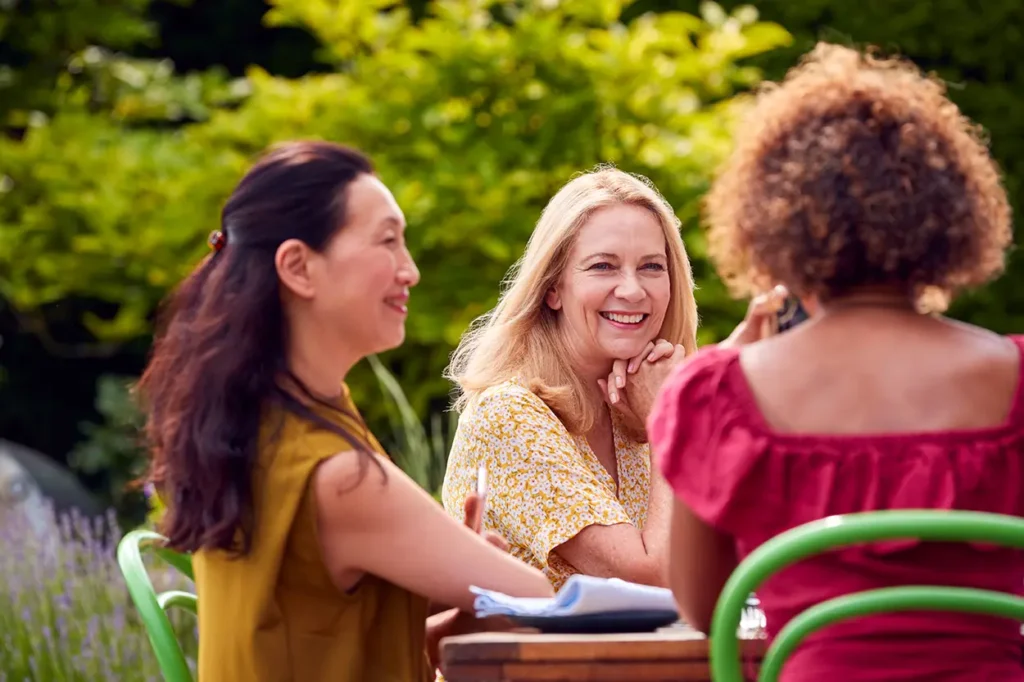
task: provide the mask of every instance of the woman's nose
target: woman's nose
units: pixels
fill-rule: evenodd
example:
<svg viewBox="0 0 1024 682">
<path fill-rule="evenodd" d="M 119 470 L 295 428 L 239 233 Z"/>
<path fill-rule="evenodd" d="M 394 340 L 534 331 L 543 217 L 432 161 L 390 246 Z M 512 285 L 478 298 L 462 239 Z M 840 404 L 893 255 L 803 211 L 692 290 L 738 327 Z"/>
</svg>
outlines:
<svg viewBox="0 0 1024 682">
<path fill-rule="evenodd" d="M 637 302 L 643 300 L 646 296 L 646 292 L 640 284 L 635 276 L 627 274 L 616 288 L 615 293 L 617 297 L 630 302 Z"/>
<path fill-rule="evenodd" d="M 399 270 L 398 275 L 404 285 L 411 287 L 417 285 L 420 279 L 420 273 L 411 255 L 406 249 L 406 259 Z"/>
</svg>

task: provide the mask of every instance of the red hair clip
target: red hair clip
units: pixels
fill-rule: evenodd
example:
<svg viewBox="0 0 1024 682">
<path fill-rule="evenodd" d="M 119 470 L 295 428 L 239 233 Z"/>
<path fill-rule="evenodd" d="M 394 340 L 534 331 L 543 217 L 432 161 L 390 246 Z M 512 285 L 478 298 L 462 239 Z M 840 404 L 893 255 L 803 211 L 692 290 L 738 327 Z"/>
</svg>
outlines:
<svg viewBox="0 0 1024 682">
<path fill-rule="evenodd" d="M 208 243 L 211 249 L 216 253 L 222 250 L 226 244 L 227 240 L 226 235 L 220 230 L 214 230 L 210 235 L 208 239 Z"/>
</svg>

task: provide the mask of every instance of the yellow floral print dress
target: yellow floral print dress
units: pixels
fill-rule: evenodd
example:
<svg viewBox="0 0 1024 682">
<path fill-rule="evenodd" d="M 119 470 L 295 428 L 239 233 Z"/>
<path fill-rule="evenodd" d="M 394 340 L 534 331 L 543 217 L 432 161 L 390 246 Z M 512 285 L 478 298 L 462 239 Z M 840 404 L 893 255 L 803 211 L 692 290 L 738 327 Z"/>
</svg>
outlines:
<svg viewBox="0 0 1024 682">
<path fill-rule="evenodd" d="M 614 434 L 619 484 L 618 492 L 613 479 L 594 454 L 583 435 L 573 435 L 541 399 L 515 380 L 487 389 L 474 406 L 461 416 L 449 458 L 441 497 L 448 513 L 461 521 L 465 497 L 474 489 L 479 465 L 486 465 L 489 491 L 484 526 L 502 535 L 509 542 L 511 554 L 545 572 L 556 590 L 577 570 L 551 551 L 589 526 L 628 523 L 642 530 L 646 520 L 650 481 L 650 445 L 630 440 L 616 428 Z"/>
</svg>

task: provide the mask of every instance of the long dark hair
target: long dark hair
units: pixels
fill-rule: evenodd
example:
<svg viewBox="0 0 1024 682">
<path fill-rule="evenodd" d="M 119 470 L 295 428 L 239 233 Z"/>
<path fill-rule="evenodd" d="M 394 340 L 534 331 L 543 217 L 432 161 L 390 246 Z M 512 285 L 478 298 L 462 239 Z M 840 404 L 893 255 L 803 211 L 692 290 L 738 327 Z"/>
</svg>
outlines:
<svg viewBox="0 0 1024 682">
<path fill-rule="evenodd" d="M 166 502 L 167 510 L 161 530 L 177 550 L 219 549 L 245 555 L 251 547 L 253 516 L 252 472 L 257 458 L 261 411 L 271 401 L 342 435 L 359 450 L 358 439 L 312 411 L 308 405 L 318 401 L 288 369 L 286 359 L 286 329 L 274 260 L 277 247 L 287 239 L 297 239 L 322 252 L 345 221 L 348 185 L 362 175 L 374 173 L 371 162 L 358 151 L 331 143 L 302 141 L 284 144 L 267 151 L 240 181 L 222 210 L 221 229 L 210 238 L 214 250 L 167 300 L 149 364 L 136 388 L 147 415 L 146 436 L 152 455 L 148 478 Z"/>
</svg>

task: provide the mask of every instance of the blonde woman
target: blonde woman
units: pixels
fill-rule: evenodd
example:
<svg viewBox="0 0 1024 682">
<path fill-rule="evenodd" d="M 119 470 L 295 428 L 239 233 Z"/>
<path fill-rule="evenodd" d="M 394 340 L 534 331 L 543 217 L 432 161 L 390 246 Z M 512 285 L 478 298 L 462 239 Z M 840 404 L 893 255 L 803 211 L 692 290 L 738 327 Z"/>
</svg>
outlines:
<svg viewBox="0 0 1024 682">
<path fill-rule="evenodd" d="M 481 466 L 486 467 L 489 487 L 485 525 L 507 538 L 513 555 L 544 571 L 557 589 L 572 573 L 617 577 L 646 584 L 664 584 L 663 567 L 666 550 L 671 492 L 661 478 L 652 478 L 643 420 L 647 417 L 627 409 L 628 376 L 646 362 L 659 380 L 667 373 L 672 361 L 695 351 L 697 318 L 691 270 L 673 210 L 648 180 L 608 167 L 572 179 L 548 203 L 497 307 L 464 336 L 447 374 L 461 390 L 455 407 L 462 413 L 449 460 L 442 496 L 448 513 L 460 518 Z"/>
</svg>

